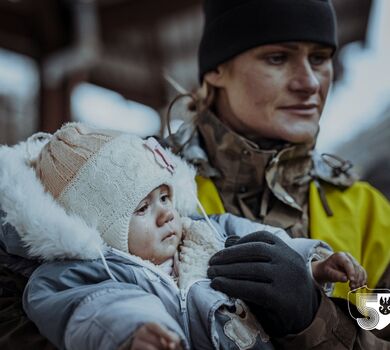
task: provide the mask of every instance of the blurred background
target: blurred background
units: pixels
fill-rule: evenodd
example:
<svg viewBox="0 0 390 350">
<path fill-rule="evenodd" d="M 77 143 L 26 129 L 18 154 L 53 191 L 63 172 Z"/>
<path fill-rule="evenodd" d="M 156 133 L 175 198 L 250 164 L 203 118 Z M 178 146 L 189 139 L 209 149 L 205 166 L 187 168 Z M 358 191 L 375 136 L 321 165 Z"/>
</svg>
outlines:
<svg viewBox="0 0 390 350">
<path fill-rule="evenodd" d="M 131 131 L 143 136 L 161 134 L 164 128 L 164 116 L 168 103 L 183 89 L 189 91 L 197 88 L 197 50 L 202 28 L 201 0 L 0 0 L 0 144 L 13 144 L 40 130 L 53 132 L 66 121 L 81 120 L 98 126 Z M 361 177 L 372 183 L 390 198 L 390 37 L 390 0 L 333 0 L 338 19 L 340 49 L 335 60 L 336 77 L 322 120 L 317 147 L 320 152 L 336 153 L 352 161 Z M 173 128 L 187 115 L 179 109 L 173 112 Z"/>
</svg>

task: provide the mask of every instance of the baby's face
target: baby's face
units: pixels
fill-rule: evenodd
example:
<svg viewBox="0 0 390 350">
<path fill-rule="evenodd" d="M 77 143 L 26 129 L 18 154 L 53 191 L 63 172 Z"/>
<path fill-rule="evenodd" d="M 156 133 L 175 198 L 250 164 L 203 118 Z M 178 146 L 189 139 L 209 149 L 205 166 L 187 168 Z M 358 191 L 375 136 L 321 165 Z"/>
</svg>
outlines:
<svg viewBox="0 0 390 350">
<path fill-rule="evenodd" d="M 133 214 L 129 226 L 128 245 L 129 253 L 151 261 L 156 264 L 160 264 L 174 256 L 182 237 L 182 224 L 180 216 L 173 206 L 170 193 L 169 186 L 162 185 L 152 191 L 139 204 Z"/>
</svg>

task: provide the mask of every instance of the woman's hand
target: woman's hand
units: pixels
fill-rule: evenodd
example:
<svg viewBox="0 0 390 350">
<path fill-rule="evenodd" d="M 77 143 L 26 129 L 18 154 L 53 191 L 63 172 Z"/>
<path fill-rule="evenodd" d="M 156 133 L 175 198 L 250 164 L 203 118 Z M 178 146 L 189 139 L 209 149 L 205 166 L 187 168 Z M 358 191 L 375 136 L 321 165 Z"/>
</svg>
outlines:
<svg viewBox="0 0 390 350">
<path fill-rule="evenodd" d="M 339 252 L 331 255 L 324 260 L 312 262 L 312 271 L 314 279 L 321 284 L 328 282 L 345 282 L 350 281 L 350 289 L 356 289 L 367 283 L 367 274 L 365 270 L 350 253 L 343 252 Z"/>
<path fill-rule="evenodd" d="M 320 300 L 320 292 L 315 286 L 312 278 L 308 272 L 303 258 L 278 237 L 268 232 L 263 231 L 249 234 L 234 242 L 229 242 L 229 247 L 218 252 L 210 259 L 209 264 L 208 275 L 211 280 L 211 287 L 233 297 L 239 298 L 246 302 L 265 330 L 270 336 L 282 337 L 288 334 L 297 334 L 308 326 L 312 321 L 319 306 Z"/>
<path fill-rule="evenodd" d="M 134 334 L 130 349 L 133 350 L 181 350 L 182 348 L 179 336 L 175 333 L 167 329 L 165 326 L 159 325 L 156 323 L 147 323 L 142 326 L 138 328 Z"/>
</svg>

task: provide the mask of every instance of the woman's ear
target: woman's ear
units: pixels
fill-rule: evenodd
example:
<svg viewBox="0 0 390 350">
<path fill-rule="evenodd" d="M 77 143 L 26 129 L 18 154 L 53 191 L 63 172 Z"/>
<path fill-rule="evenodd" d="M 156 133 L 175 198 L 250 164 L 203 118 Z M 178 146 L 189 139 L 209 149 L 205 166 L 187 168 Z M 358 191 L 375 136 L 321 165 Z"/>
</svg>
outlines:
<svg viewBox="0 0 390 350">
<path fill-rule="evenodd" d="M 224 86 L 225 82 L 225 78 L 227 69 L 226 65 L 222 64 L 215 69 L 206 73 L 204 76 L 204 81 L 205 81 L 212 86 L 220 88 Z"/>
</svg>

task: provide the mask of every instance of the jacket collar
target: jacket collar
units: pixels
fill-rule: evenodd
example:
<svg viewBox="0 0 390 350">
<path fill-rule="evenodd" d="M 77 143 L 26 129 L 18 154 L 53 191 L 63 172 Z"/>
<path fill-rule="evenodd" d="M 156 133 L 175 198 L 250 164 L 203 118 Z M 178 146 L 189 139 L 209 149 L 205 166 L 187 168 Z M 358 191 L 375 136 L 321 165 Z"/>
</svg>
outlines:
<svg viewBox="0 0 390 350">
<path fill-rule="evenodd" d="M 293 235 L 308 235 L 308 193 L 310 180 L 321 180 L 342 187 L 349 187 L 356 179 L 344 165 L 342 171 L 337 171 L 324 161 L 313 149 L 313 145 L 280 143 L 276 143 L 265 140 L 256 143 L 236 133 L 223 123 L 211 111 L 207 111 L 195 116 L 194 121 L 186 121 L 173 136 L 167 140 L 176 152 L 180 152 L 184 157 L 198 167 L 198 173 L 203 176 L 212 179 L 216 184 L 227 211 L 254 220 L 260 220 L 265 223 L 292 230 Z"/>
<path fill-rule="evenodd" d="M 220 176 L 215 180 L 222 192 L 231 192 L 239 194 L 254 193 L 262 194 L 266 189 L 271 191 L 273 195 L 286 205 L 302 212 L 302 198 L 292 190 L 297 184 L 301 185 L 309 182 L 312 165 L 312 148 L 305 145 L 293 145 L 286 143 L 274 143 L 272 147 L 262 148 L 256 143 L 236 133 L 224 124 L 213 114 L 209 112 L 199 118 L 198 127 L 208 153 L 210 163 L 220 171 Z M 262 144 L 268 143 L 267 147 L 270 143 L 265 139 Z"/>
</svg>

